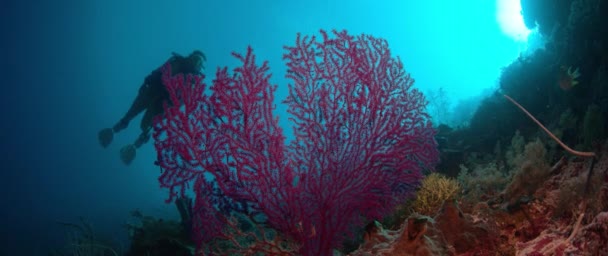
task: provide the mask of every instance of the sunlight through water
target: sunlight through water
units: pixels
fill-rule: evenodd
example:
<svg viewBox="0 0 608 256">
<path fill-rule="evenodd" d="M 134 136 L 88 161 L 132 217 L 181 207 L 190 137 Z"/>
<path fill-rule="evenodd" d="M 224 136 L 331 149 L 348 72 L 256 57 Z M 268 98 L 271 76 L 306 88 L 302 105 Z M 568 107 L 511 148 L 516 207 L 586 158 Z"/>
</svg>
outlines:
<svg viewBox="0 0 608 256">
<path fill-rule="evenodd" d="M 504 33 L 516 41 L 522 42 L 527 40 L 528 35 L 530 34 L 530 30 L 525 26 L 521 12 L 521 7 L 520 0 L 497 0 L 497 20 L 500 27 L 503 33 Z"/>
</svg>

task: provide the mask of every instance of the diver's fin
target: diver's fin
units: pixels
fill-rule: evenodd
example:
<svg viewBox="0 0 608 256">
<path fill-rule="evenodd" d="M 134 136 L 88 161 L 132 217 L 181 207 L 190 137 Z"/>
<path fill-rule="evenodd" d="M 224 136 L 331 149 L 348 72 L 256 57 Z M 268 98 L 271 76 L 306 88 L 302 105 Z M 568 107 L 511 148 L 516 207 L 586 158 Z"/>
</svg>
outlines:
<svg viewBox="0 0 608 256">
<path fill-rule="evenodd" d="M 113 132 L 111 128 L 106 128 L 99 131 L 98 136 L 99 141 L 102 147 L 106 148 L 112 141 L 113 139 Z"/>
<path fill-rule="evenodd" d="M 120 150 L 120 155 L 121 159 L 125 165 L 128 165 L 135 159 L 136 155 L 136 148 L 134 145 L 130 144 L 125 146 Z"/>
</svg>

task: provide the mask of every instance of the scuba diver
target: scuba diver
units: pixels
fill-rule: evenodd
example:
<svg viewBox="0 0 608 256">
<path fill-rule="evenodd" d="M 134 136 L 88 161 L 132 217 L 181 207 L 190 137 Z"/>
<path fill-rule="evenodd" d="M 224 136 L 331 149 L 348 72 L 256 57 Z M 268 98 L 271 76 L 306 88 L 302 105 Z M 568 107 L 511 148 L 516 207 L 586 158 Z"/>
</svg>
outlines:
<svg viewBox="0 0 608 256">
<path fill-rule="evenodd" d="M 141 121 L 140 127 L 142 131 L 138 138 L 131 144 L 124 146 L 120 151 L 121 159 L 127 166 L 133 161 L 136 155 L 136 149 L 140 147 L 149 140 L 154 117 L 160 114 L 164 111 L 162 102 L 169 101 L 169 94 L 164 85 L 162 79 L 162 66 L 150 73 L 145 79 L 139 90 L 138 94 L 126 114 L 111 128 L 106 128 L 101 130 L 97 136 L 102 147 L 106 148 L 112 141 L 114 134 L 126 128 L 131 120 L 145 110 L 145 113 Z M 172 52 L 172 57 L 167 60 L 171 66 L 172 75 L 179 74 L 201 74 L 206 57 L 201 51 L 195 50 L 189 56 L 185 57 Z"/>
</svg>

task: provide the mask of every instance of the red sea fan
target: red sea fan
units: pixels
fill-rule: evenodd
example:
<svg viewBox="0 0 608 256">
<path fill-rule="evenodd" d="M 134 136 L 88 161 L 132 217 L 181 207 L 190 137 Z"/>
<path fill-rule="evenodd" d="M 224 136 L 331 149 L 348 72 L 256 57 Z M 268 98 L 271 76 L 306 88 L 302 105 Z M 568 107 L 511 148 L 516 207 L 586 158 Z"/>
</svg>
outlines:
<svg viewBox="0 0 608 256">
<path fill-rule="evenodd" d="M 317 239 L 307 239 L 305 248 L 317 248 L 317 256 L 326 253 L 341 242 L 344 234 L 349 234 L 349 226 L 362 224 L 360 216 L 364 216 L 367 220 L 384 217 L 395 205 L 403 202 L 418 182 L 423 168 L 431 168 L 439 160 L 433 130 L 424 109 L 426 104 L 423 95 L 413 87 L 414 80 L 406 73 L 400 60 L 391 57 L 387 41 L 367 35 L 351 36 L 345 31 L 333 33 L 333 38 L 322 30 L 322 40 L 298 36 L 295 47 L 286 47 L 287 52 L 284 56 L 289 70 L 288 77 L 294 81 L 287 102 L 295 124 L 294 131 L 296 138 L 290 145 L 291 158 L 305 190 L 301 199 L 305 201 L 308 209 L 307 216 L 311 224 L 316 227 Z"/>
<path fill-rule="evenodd" d="M 233 54 L 242 64 L 231 75 L 226 68 L 218 70 L 209 97 L 205 95 L 203 77 L 169 77 L 165 71 L 165 80 L 173 104 L 166 107 L 164 116 L 156 120 L 154 135 L 159 164 L 164 171 L 160 178 L 161 186 L 170 188 L 172 199 L 192 184 L 200 204 L 193 232 L 207 232 L 211 236 L 196 236 L 201 244 L 217 234 L 226 223 L 224 213 L 211 197 L 210 187 L 219 188 L 228 201 L 246 202 L 252 212 L 258 212 L 267 217 L 267 224 L 300 245 L 302 255 L 331 255 L 334 248 L 339 247 L 354 225 L 362 225 L 361 221 L 382 217 L 407 198 L 421 179 L 421 169 L 434 167 L 438 160 L 434 131 L 424 110 L 426 102 L 422 94 L 413 87 L 414 80 L 406 73 L 400 60 L 392 57 L 386 41 L 368 35 L 350 36 L 345 31 L 329 34 L 321 30 L 322 40 L 298 36 L 294 47 L 285 47 L 289 78 L 294 81 L 289 86 L 289 97 L 285 100 L 294 126 L 295 138 L 288 145 L 273 113 L 275 85 L 269 84 L 270 74 L 266 61 L 260 66 L 255 63 L 255 56 L 250 47 L 245 55 Z"/>
</svg>

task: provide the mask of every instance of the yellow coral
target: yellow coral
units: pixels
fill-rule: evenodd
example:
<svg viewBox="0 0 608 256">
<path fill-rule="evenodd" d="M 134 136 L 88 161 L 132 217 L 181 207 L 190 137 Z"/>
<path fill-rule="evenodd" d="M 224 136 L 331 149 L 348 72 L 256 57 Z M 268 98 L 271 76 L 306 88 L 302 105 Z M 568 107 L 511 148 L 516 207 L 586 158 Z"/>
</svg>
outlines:
<svg viewBox="0 0 608 256">
<path fill-rule="evenodd" d="M 413 210 L 421 214 L 431 215 L 436 213 L 445 200 L 455 200 L 461 191 L 459 183 L 454 179 L 452 179 L 438 173 L 432 173 L 423 180 L 420 188 L 417 192 L 416 199 L 413 204 Z"/>
</svg>

